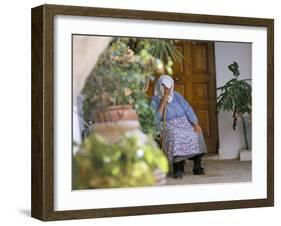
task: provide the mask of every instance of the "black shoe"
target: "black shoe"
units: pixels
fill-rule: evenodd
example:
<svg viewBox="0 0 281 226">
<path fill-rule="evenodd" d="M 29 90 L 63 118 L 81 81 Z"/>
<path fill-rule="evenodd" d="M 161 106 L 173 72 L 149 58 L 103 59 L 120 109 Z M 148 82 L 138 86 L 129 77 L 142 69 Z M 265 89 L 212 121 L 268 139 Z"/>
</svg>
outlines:
<svg viewBox="0 0 281 226">
<path fill-rule="evenodd" d="M 203 167 L 201 167 L 202 154 L 192 157 L 193 162 L 194 160 L 193 174 L 196 175 L 204 175 L 205 173 L 205 171 Z"/>
<path fill-rule="evenodd" d="M 205 171 L 203 167 L 198 167 L 193 169 L 193 174 L 196 175 L 204 175 L 205 173 Z"/>
<path fill-rule="evenodd" d="M 174 178 L 177 179 L 182 179 L 183 177 L 183 171 L 178 170 L 178 172 L 177 170 L 174 174 Z"/>
<path fill-rule="evenodd" d="M 184 167 L 184 161 L 180 161 L 178 162 L 174 162 L 173 164 L 174 174 L 174 178 L 177 178 L 182 179 L 184 174 L 184 169 L 183 171 Z"/>
</svg>

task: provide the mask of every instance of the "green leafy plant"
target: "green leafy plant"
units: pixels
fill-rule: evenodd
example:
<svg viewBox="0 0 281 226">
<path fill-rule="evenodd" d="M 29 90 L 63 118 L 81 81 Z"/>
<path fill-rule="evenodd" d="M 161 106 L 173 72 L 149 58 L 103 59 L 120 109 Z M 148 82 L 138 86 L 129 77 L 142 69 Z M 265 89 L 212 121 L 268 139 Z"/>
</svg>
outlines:
<svg viewBox="0 0 281 226">
<path fill-rule="evenodd" d="M 80 151 L 73 156 L 73 188 L 78 189 L 118 187 L 139 186 L 154 185 L 156 182 L 155 171 L 160 170 L 164 175 L 168 170 L 168 164 L 167 159 L 163 151 L 159 149 L 152 137 L 157 137 L 159 134 L 158 128 L 155 123 L 153 110 L 150 108 L 149 99 L 146 93 L 146 88 L 149 80 L 153 78 L 154 72 L 163 66 L 168 73 L 172 75 L 172 61 L 169 55 L 176 56 L 172 51 L 172 42 L 157 45 L 158 50 L 151 46 L 157 43 L 151 39 L 121 38 L 115 38 L 101 56 L 91 73 L 82 92 L 84 98 L 83 103 L 83 112 L 85 121 L 95 121 L 95 115 L 98 111 L 103 110 L 110 106 L 131 104 L 136 111 L 138 116 L 142 131 L 147 134 L 149 138 L 146 143 L 142 143 L 139 137 L 125 135 L 120 142 L 112 144 L 102 137 L 97 134 L 90 134 L 84 141 Z M 167 60 L 165 65 L 160 58 L 164 57 L 164 52 Z M 162 45 L 162 53 L 159 51 Z"/>
<path fill-rule="evenodd" d="M 85 97 L 85 102 L 88 102 L 88 107 L 99 109 L 109 106 L 124 104 L 132 104 L 134 101 L 134 94 L 141 92 L 141 87 L 145 86 L 145 79 L 150 75 L 146 72 L 144 72 L 141 64 L 143 62 L 135 59 L 134 53 L 129 49 L 125 43 L 121 42 L 115 42 L 108 47 L 102 55 L 99 60 L 88 79 L 84 88 L 83 93 Z M 89 109 L 86 109 L 87 114 Z"/>
<path fill-rule="evenodd" d="M 233 129 L 235 130 L 237 126 L 237 121 L 238 117 L 241 117 L 243 126 L 244 140 L 245 140 L 246 148 L 247 150 L 249 147 L 249 143 L 247 139 L 247 131 L 246 118 L 250 118 L 252 109 L 252 87 L 247 81 L 251 79 L 243 79 L 239 80 L 238 78 L 240 74 L 239 67 L 238 63 L 234 61 L 233 63 L 228 66 L 228 68 L 233 74 L 234 78 L 230 80 L 224 85 L 216 89 L 221 91 L 217 99 L 218 99 L 217 106 L 219 110 L 225 111 L 229 111 L 233 112 Z"/>
<path fill-rule="evenodd" d="M 154 141 L 150 139 L 146 142 L 142 142 L 137 136 L 127 135 L 118 143 L 111 144 L 101 136 L 92 134 L 87 138 L 82 146 L 82 149 L 73 157 L 73 189 L 107 188 L 125 187 L 154 185 L 156 182 L 156 178 L 154 174 L 155 170 L 159 170 L 165 175 L 168 171 L 168 162 L 163 152 L 156 145 Z"/>
<path fill-rule="evenodd" d="M 147 52 L 154 57 L 153 66 L 153 71 L 158 74 L 168 74 L 172 76 L 173 75 L 173 71 L 172 67 L 174 62 L 179 61 L 183 56 L 177 48 L 175 44 L 174 45 L 174 40 L 164 39 L 150 39 L 136 38 L 132 38 L 128 43 L 135 53 L 136 52 L 142 54 L 143 52 Z"/>
<path fill-rule="evenodd" d="M 170 40 L 145 39 L 131 38 L 115 38 L 101 56 L 95 67 L 91 73 L 82 92 L 84 97 L 83 106 L 83 113 L 86 121 L 95 121 L 95 113 L 109 106 L 129 104 L 133 106 L 138 115 L 142 130 L 146 133 L 157 135 L 158 132 L 156 128 L 152 110 L 149 104 L 149 99 L 146 94 L 144 89 L 149 81 L 153 78 L 155 72 L 162 64 L 171 75 L 172 71 L 171 67 L 173 63 L 168 55 L 175 56 L 177 51 Z M 166 65 L 164 65 L 160 59 L 165 53 L 169 60 Z"/>
<path fill-rule="evenodd" d="M 160 131 L 155 121 L 155 114 L 153 110 L 151 108 L 149 104 L 147 99 L 144 99 L 143 102 L 139 99 L 135 105 L 136 113 L 137 111 L 138 116 L 142 131 L 146 134 L 149 134 L 156 138 L 160 135 Z"/>
<path fill-rule="evenodd" d="M 173 40 L 159 39 L 151 39 L 150 42 L 150 47 L 148 51 L 154 56 L 164 61 L 168 58 L 170 57 L 173 61 L 179 61 L 183 56 L 177 49 L 173 42 L 174 42 Z"/>
</svg>

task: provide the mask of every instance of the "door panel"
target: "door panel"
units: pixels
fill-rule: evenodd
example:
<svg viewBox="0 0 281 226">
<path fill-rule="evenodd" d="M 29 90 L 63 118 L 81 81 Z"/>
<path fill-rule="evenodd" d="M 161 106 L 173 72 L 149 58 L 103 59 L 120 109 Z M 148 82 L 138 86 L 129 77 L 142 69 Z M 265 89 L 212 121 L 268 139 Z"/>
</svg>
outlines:
<svg viewBox="0 0 281 226">
<path fill-rule="evenodd" d="M 185 96 L 185 88 L 184 84 L 178 84 L 176 85 L 175 83 L 174 88 L 174 90 L 178 92 L 183 96 Z"/>
<path fill-rule="evenodd" d="M 203 72 L 207 73 L 207 66 L 206 59 L 207 61 L 206 52 L 206 46 L 201 44 L 194 44 L 191 46 L 192 64 L 192 69 L 193 73 Z"/>
<path fill-rule="evenodd" d="M 194 101 L 202 101 L 207 102 L 209 100 L 208 89 L 208 84 L 206 83 L 194 83 L 193 86 L 193 97 Z"/>
<path fill-rule="evenodd" d="M 210 128 L 209 111 L 207 110 L 199 110 L 195 111 L 197 112 L 198 121 L 200 122 L 200 125 L 203 131 L 203 132 L 206 136 L 210 136 Z"/>
<path fill-rule="evenodd" d="M 174 73 L 178 75 L 179 77 L 183 77 L 184 73 L 185 73 L 184 70 L 184 58 L 180 58 L 179 63 L 178 61 L 175 65 L 174 63 L 173 69 Z M 183 46 L 177 46 L 177 50 L 180 52 L 183 57 L 184 55 L 184 50 Z"/>
</svg>

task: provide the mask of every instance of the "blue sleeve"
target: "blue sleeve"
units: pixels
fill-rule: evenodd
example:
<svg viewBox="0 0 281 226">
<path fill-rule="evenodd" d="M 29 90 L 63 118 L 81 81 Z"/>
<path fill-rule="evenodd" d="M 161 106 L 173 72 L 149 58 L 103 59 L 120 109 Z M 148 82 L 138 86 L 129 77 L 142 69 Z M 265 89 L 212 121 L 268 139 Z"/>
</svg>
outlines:
<svg viewBox="0 0 281 226">
<path fill-rule="evenodd" d="M 155 96 L 153 96 L 151 101 L 150 105 L 153 110 L 155 114 L 155 117 L 156 123 L 160 123 L 162 117 L 161 116 L 158 110 L 160 105 L 160 99 Z"/>
<path fill-rule="evenodd" d="M 183 107 L 185 112 L 185 114 L 188 120 L 193 124 L 198 123 L 198 119 L 191 106 L 184 98 L 181 94 L 177 93 L 176 92 L 177 97 L 179 100 L 179 101 Z"/>
</svg>

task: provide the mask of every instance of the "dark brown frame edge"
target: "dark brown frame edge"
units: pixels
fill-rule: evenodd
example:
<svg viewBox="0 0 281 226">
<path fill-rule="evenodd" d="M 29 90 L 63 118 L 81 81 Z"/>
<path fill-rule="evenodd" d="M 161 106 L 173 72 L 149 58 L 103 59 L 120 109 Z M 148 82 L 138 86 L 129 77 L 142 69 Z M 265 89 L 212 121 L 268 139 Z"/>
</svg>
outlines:
<svg viewBox="0 0 281 226">
<path fill-rule="evenodd" d="M 193 211 L 201 211 L 227 209 L 274 206 L 274 19 L 236 17 L 161 12 L 115 9 L 55 5 L 42 5 L 32 9 L 32 60 L 32 152 L 32 164 L 31 171 L 32 175 L 31 186 L 31 216 L 44 221 L 74 219 L 107 217 L 137 215 L 171 213 Z M 54 123 L 53 112 L 54 108 L 53 103 L 54 86 L 53 81 L 53 37 L 54 33 L 53 28 L 55 15 L 64 15 L 87 16 L 118 18 L 149 20 L 187 22 L 231 25 L 252 26 L 264 27 L 267 28 L 267 127 L 268 134 L 267 141 L 267 198 L 263 199 L 228 201 L 197 203 L 146 206 L 82 210 L 60 211 L 54 211 L 54 194 L 53 187 L 54 183 L 53 158 L 53 127 Z"/>
</svg>

